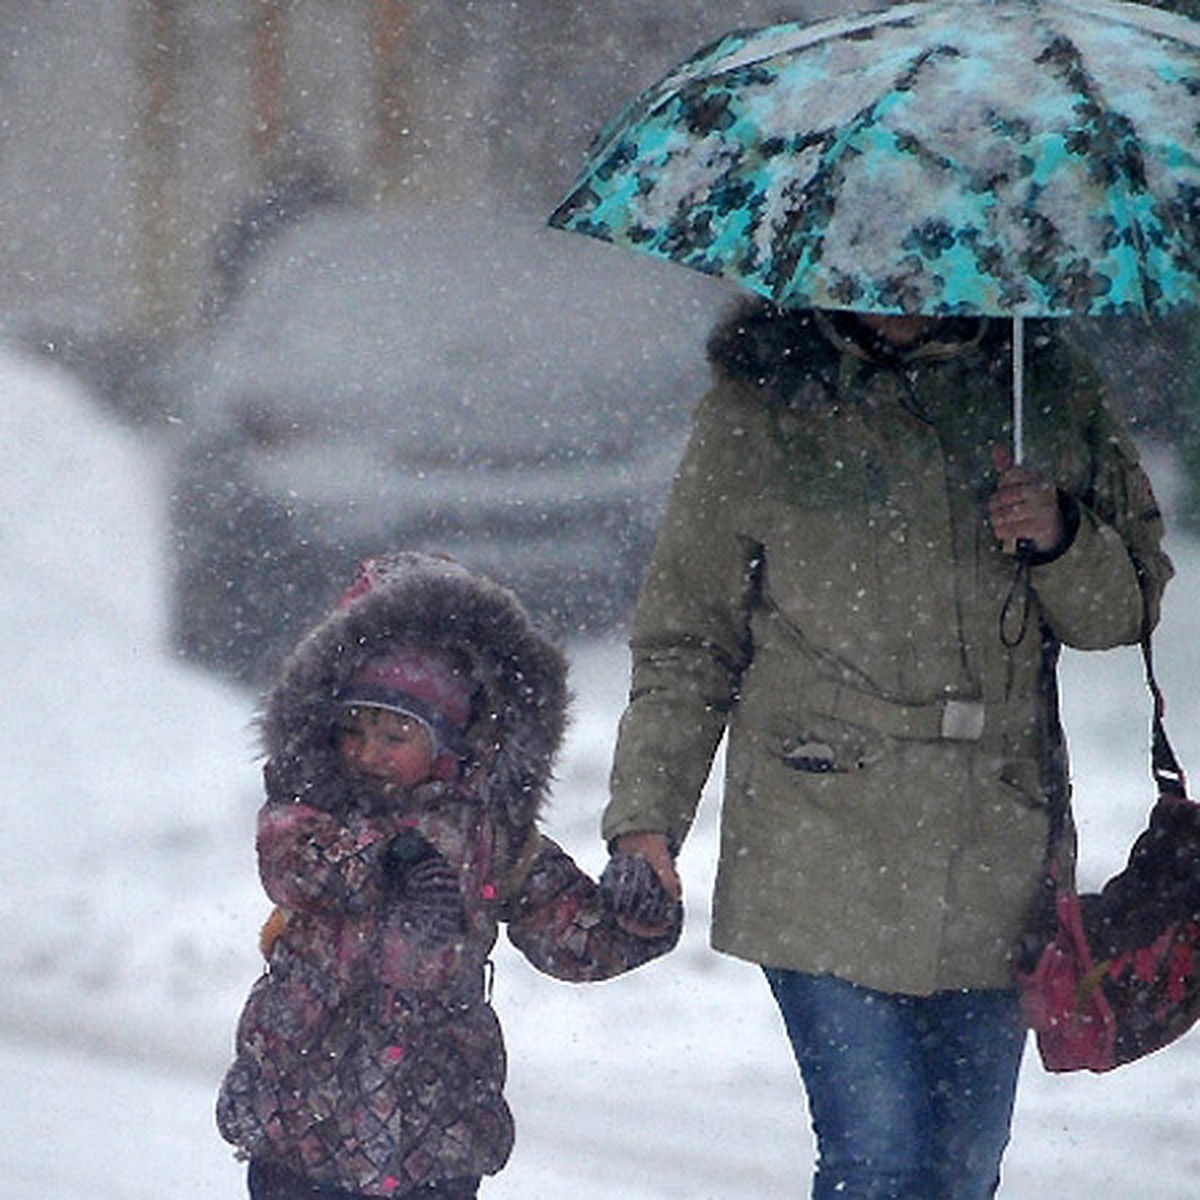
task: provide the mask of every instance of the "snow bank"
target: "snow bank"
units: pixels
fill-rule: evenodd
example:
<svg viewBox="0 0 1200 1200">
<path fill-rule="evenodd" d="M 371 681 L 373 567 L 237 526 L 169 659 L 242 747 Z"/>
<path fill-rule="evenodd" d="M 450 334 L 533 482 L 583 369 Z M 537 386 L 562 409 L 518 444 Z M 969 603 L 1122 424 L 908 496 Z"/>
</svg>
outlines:
<svg viewBox="0 0 1200 1200">
<path fill-rule="evenodd" d="M 154 1046 L 186 1058 L 214 1048 L 215 1023 L 198 1038 L 180 1033 L 211 1011 L 214 988 L 241 986 L 249 963 L 230 956 L 231 934 L 245 925 L 254 891 L 248 818 L 256 785 L 247 698 L 171 660 L 165 637 L 165 489 L 155 448 L 107 421 L 77 386 L 53 369 L 6 355 L 1 358 L 0 573 L 0 618 L 8 634 L 0 645 L 0 672 L 6 695 L 0 742 L 5 781 L 3 937 L 0 947 L 0 1019 L 109 1045 Z"/>
</svg>

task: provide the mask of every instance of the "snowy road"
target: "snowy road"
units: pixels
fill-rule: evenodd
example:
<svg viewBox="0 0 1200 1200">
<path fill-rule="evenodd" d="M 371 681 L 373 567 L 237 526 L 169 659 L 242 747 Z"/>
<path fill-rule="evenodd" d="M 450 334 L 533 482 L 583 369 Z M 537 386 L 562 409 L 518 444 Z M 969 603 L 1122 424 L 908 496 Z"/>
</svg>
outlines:
<svg viewBox="0 0 1200 1200">
<path fill-rule="evenodd" d="M 244 1196 L 242 1170 L 213 1132 L 213 1084 L 204 1071 L 113 1057 L 94 1057 L 89 1050 L 10 1037 L 0 1038 L 3 1126 L 0 1142 L 0 1200 L 160 1200 L 164 1196 L 232 1200 Z M 565 1179 L 575 1200 L 718 1200 L 799 1197 L 807 1192 L 807 1165 L 798 1161 L 796 1173 L 781 1169 L 781 1146 L 798 1146 L 797 1114 L 771 1093 L 772 1083 L 747 1076 L 734 1089 L 679 1088 L 673 1100 L 646 1101 L 653 1081 L 639 1080 L 623 1104 L 610 1073 L 598 1071 L 591 1089 L 578 1072 L 571 1075 L 568 1104 L 555 1103 L 564 1081 L 542 1080 L 541 1097 L 523 1097 L 524 1131 L 511 1167 L 484 1188 L 490 1200 L 538 1200 L 561 1195 Z M 1162 1062 L 1134 1069 L 1125 1087 L 1116 1080 L 1052 1081 L 1031 1066 L 1024 1081 L 1025 1103 L 1001 1196 L 1024 1200 L 1053 1195 L 1064 1199 L 1183 1200 L 1200 1195 L 1200 1153 L 1193 1152 L 1196 1091 L 1186 1072 L 1169 1071 Z"/>
<path fill-rule="evenodd" d="M 113 1056 L 96 1056 L 88 1049 L 9 1036 L 0 1037 L 3 1131 L 0 1141 L 0 1200 L 160 1200 L 163 1196 L 233 1200 L 244 1195 L 243 1169 L 216 1135 L 212 1120 L 213 1082 L 204 1071 Z M 672 1137 L 649 1144 L 640 1101 L 633 1107 L 613 1102 L 610 1076 L 598 1072 L 592 1096 L 577 1075 L 571 1090 L 574 1103 L 564 1108 L 547 1094 L 522 1106 L 531 1126 L 507 1172 L 487 1183 L 486 1194 L 494 1200 L 557 1196 L 564 1177 L 586 1166 L 587 1179 L 571 1178 L 571 1191 L 578 1200 L 628 1200 L 633 1196 L 697 1199 L 741 1195 L 748 1181 L 755 1196 L 780 1196 L 767 1178 L 759 1179 L 747 1156 L 712 1138 L 712 1118 L 694 1110 L 707 1105 L 703 1094 L 682 1097 L 659 1131 Z M 752 1155 L 756 1137 L 750 1108 L 731 1135 Z M 571 1115 L 589 1114 L 585 1131 Z M 696 1130 L 706 1128 L 709 1134 L 697 1141 Z"/>
<path fill-rule="evenodd" d="M 241 1192 L 241 1170 L 212 1131 L 212 1080 L 147 1063 L 92 1057 L 88 1052 L 59 1044 L 0 1038 L 0 1078 L 3 1082 L 3 1135 L 0 1139 L 0 1197 L 11 1200 L 160 1200 L 164 1195 L 231 1200 Z"/>
</svg>

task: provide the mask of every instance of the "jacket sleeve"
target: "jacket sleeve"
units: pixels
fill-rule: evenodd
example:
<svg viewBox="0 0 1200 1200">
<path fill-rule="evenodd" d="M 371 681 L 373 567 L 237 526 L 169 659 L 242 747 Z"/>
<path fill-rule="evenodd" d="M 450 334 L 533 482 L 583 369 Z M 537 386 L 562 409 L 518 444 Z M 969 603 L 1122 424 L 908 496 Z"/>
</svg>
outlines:
<svg viewBox="0 0 1200 1200">
<path fill-rule="evenodd" d="M 632 632 L 632 681 L 630 698 L 619 728 L 611 784 L 612 798 L 603 818 L 603 835 L 608 840 L 630 832 L 664 832 L 681 845 L 691 823 L 745 665 L 749 644 L 749 605 L 760 548 L 738 529 L 747 477 L 759 468 L 749 447 L 764 445 L 754 432 L 758 417 L 751 402 L 739 404 L 728 388 L 716 388 L 697 410 L 691 441 L 680 465 L 637 607 Z"/>
<path fill-rule="evenodd" d="M 295 911 L 319 913 L 358 912 L 379 906 L 384 900 L 383 856 L 396 829 L 390 821 L 356 816 L 344 818 L 302 803 L 266 802 L 258 816 L 257 847 L 260 876 L 266 892 L 275 903 Z"/>
<path fill-rule="evenodd" d="M 1129 434 L 1105 403 L 1094 402 L 1086 421 L 1086 435 L 1092 458 L 1090 487 L 1077 498 L 1079 525 L 1072 543 L 1060 557 L 1032 569 L 1032 582 L 1053 633 L 1066 645 L 1087 651 L 1134 643 L 1158 621 L 1163 590 L 1174 572 L 1170 559 L 1162 550 L 1163 524 L 1160 509 Z"/>
<path fill-rule="evenodd" d="M 574 982 L 601 981 L 631 970 L 670 951 L 679 940 L 682 918 L 680 914 L 670 932 L 658 938 L 641 938 L 624 930 L 606 905 L 598 885 L 552 840 L 542 835 L 540 847 L 518 891 L 508 905 L 508 935 L 511 942 L 537 970 L 558 979 Z"/>
</svg>

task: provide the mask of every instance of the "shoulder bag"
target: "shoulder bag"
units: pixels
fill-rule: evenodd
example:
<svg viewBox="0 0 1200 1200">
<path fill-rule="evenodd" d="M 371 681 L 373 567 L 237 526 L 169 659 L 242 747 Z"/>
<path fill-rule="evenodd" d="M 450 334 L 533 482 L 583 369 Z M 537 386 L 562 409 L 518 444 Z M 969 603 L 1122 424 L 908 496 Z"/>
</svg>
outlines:
<svg viewBox="0 0 1200 1200">
<path fill-rule="evenodd" d="M 1071 876 L 1058 861 L 1057 848 L 1067 820 L 1067 795 L 1054 799 L 1046 891 L 1041 917 L 1020 946 L 1014 971 L 1027 1023 L 1035 1033 L 1042 1062 L 1048 1071 L 1107 1071 L 1161 1049 L 1187 1032 L 1200 1017 L 1200 805 L 1188 798 L 1185 777 L 1168 739 L 1163 722 L 1164 701 L 1154 674 L 1149 633 L 1141 640 L 1146 679 L 1153 701 L 1151 771 L 1157 794 L 1146 827 L 1134 843 L 1125 868 L 1095 893 L 1081 895 L 1064 881 Z"/>
</svg>

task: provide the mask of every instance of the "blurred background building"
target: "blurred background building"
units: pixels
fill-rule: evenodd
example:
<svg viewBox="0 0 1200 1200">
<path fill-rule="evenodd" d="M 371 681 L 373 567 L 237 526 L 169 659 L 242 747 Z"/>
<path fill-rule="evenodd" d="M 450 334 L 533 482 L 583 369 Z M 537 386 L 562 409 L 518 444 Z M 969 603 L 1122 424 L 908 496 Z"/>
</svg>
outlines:
<svg viewBox="0 0 1200 1200">
<path fill-rule="evenodd" d="M 0 311 L 11 329 L 70 359 L 116 356 L 162 352 L 171 340 L 186 336 L 241 286 L 254 248 L 281 228 L 323 205 L 377 206 L 512 202 L 545 213 L 565 187 L 602 120 L 669 65 L 730 27 L 787 18 L 817 18 L 849 6 L 851 0 L 730 0 L 717 6 L 705 0 L 454 0 L 20 0 L 0 7 Z M 1159 0 L 1161 6 L 1191 13 L 1198 0 Z"/>
<path fill-rule="evenodd" d="M 670 64 L 732 25 L 801 15 L 795 4 L 674 0 L 651 5 L 605 0 L 51 0 L 0 5 L 0 312 L 8 334 L 78 371 L 108 406 L 168 444 L 176 589 L 175 636 L 182 653 L 240 678 L 261 679 L 363 550 L 412 540 L 458 554 L 529 593 L 531 606 L 563 632 L 619 624 L 633 596 L 686 407 L 702 384 L 702 335 L 669 346 L 620 344 L 631 324 L 572 295 L 600 285 L 641 305 L 653 276 L 615 256 L 588 282 L 552 268 L 531 230 L 542 226 L 603 120 Z M 661 441 L 560 418 L 598 396 L 597 369 L 627 353 L 642 364 L 631 382 L 646 406 L 670 391 L 675 415 Z M 431 308 L 445 314 L 429 336 L 440 362 L 391 340 Z M 507 418 L 513 445 L 462 452 L 492 410 Z M 494 315 L 472 311 L 473 330 L 448 332 L 479 287 L 492 289 Z M 323 394 L 340 412 L 326 429 L 309 420 Z M 294 364 L 307 362 L 309 397 L 297 397 Z M 494 258 L 485 284 L 466 254 Z M 535 427 L 564 429 L 559 440 L 522 437 Z M 621 408 L 613 380 L 597 415 Z M 545 544 L 571 545 L 562 562 L 547 562 Z M 554 320 L 569 305 L 582 311 L 574 327 Z M 681 377 L 660 388 L 654 381 L 676 366 Z M 440 243 L 428 223 L 447 213 Z M 358 458 L 345 429 L 358 420 Z M 419 442 L 426 459 L 415 465 L 407 449 Z M 453 462 L 433 480 L 431 459 Z M 698 294 L 691 280 L 679 283 L 679 297 Z M 328 478 L 349 461 L 342 488 Z M 611 326 L 609 341 L 585 326 Z M 433 391 L 452 372 L 451 390 Z"/>
<path fill-rule="evenodd" d="M 237 677 L 259 680 L 364 546 L 409 539 L 447 548 L 531 591 L 531 605 L 562 630 L 619 628 L 627 614 L 689 408 L 703 385 L 703 335 L 726 296 L 677 270 L 655 309 L 651 263 L 555 270 L 508 229 L 541 227 L 604 121 L 672 64 L 734 26 L 831 15 L 840 0 L 656 0 L 41 0 L 0 4 L 0 309 L 7 334 L 78 371 L 110 408 L 169 444 L 177 587 L 176 637 L 182 652 Z M 1175 442 L 1191 477 L 1200 478 L 1200 440 L 1191 419 L 1191 321 L 1184 319 L 1148 326 L 1139 322 L 1079 323 L 1075 335 L 1101 363 L 1126 411 L 1144 436 Z M 312 395 L 297 401 L 294 365 L 308 354 L 310 392 L 338 393 L 343 416 L 362 406 L 371 452 L 395 478 L 369 493 L 318 487 L 311 464 L 344 433 L 311 424 Z M 496 332 L 472 309 L 473 338 L 445 336 L 432 358 L 391 343 L 388 331 L 441 304 L 448 326 L 479 287 L 493 288 Z M 563 556 L 554 586 L 518 560 L 534 526 L 549 540 L 585 525 L 611 539 Z M 511 429 L 563 427 L 563 439 L 515 439 L 510 451 L 463 452 L 484 404 L 510 418 Z M 658 342 L 632 343 L 628 325 L 586 295 L 599 286 L 628 299 L 626 318 L 665 330 Z M 482 245 L 494 247 L 487 279 L 455 264 Z M 457 421 L 422 427 L 408 418 L 441 405 L 461 408 Z M 545 480 L 541 501 L 502 482 L 501 467 L 513 478 Z M 557 419 L 604 393 L 592 424 Z M 422 295 L 412 286 L 434 259 L 447 266 Z M 544 290 L 554 290 L 540 317 L 513 321 Z M 606 358 L 630 363 L 626 379 L 613 380 Z M 562 260 L 589 253 L 564 234 Z M 423 464 L 405 450 L 429 436 Z M 427 228 L 448 213 L 440 245 Z M 453 379 L 452 392 L 432 393 L 433 379 Z M 433 479 L 431 461 L 460 472 Z M 491 492 L 469 486 L 490 470 Z M 579 310 L 573 326 L 554 314 Z"/>
<path fill-rule="evenodd" d="M 184 336 L 238 285 L 254 243 L 319 205 L 429 205 L 457 199 L 513 201 L 546 212 L 569 181 L 600 121 L 671 62 L 733 25 L 801 14 L 798 4 L 666 0 L 650 5 L 618 0 L 153 0 L 41 0 L 0 5 L 0 308 L 21 326 L 39 325 L 65 345 L 103 339 L 147 343 Z"/>
</svg>

